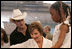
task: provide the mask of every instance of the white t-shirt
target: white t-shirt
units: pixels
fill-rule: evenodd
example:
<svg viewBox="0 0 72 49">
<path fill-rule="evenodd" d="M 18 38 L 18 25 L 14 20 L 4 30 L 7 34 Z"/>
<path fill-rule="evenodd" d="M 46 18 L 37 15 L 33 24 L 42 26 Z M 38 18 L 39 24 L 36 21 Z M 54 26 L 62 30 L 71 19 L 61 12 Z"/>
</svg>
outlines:
<svg viewBox="0 0 72 49">
<path fill-rule="evenodd" d="M 39 48 L 35 40 L 33 39 L 29 39 L 29 40 L 20 44 L 13 45 L 9 48 Z M 52 41 L 49 40 L 43 37 L 43 41 L 42 48 L 51 48 L 52 46 Z"/>
</svg>

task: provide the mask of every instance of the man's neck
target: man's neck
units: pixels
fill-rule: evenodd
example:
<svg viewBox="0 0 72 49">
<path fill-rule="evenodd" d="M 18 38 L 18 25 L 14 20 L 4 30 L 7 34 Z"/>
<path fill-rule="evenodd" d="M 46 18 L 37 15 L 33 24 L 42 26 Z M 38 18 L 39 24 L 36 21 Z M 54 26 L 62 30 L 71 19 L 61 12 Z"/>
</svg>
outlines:
<svg viewBox="0 0 72 49">
<path fill-rule="evenodd" d="M 20 28 L 18 28 L 18 31 L 24 34 L 25 34 L 25 33 L 27 29 L 26 24 L 24 27 Z"/>
</svg>

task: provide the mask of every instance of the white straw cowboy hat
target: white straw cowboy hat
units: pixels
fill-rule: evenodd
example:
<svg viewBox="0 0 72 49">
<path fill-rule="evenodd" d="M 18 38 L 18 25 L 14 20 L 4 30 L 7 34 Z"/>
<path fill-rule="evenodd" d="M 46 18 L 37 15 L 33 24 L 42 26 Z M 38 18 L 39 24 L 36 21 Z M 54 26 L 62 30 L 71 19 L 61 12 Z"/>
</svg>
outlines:
<svg viewBox="0 0 72 49">
<path fill-rule="evenodd" d="M 13 17 L 11 18 L 10 19 L 11 22 L 13 22 L 13 20 L 18 20 L 25 19 L 27 15 L 27 13 L 26 12 L 22 13 L 21 12 L 19 9 L 14 9 L 13 12 Z"/>
</svg>

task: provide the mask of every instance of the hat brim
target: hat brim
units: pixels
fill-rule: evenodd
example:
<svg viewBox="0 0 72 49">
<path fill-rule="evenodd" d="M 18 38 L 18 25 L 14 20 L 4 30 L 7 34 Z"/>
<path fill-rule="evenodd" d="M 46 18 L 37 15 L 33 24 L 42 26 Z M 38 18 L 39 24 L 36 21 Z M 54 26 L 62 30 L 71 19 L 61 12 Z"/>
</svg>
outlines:
<svg viewBox="0 0 72 49">
<path fill-rule="evenodd" d="M 25 19 L 27 15 L 27 13 L 22 13 L 24 14 L 16 17 L 10 18 L 10 21 L 13 22 L 15 22 L 12 20 L 18 20 Z"/>
</svg>

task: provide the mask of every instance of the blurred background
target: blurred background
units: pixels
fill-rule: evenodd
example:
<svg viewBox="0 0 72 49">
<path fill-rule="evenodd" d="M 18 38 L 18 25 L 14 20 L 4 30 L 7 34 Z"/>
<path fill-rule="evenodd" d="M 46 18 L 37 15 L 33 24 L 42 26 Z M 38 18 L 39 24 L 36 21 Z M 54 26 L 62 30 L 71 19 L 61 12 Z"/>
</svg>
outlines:
<svg viewBox="0 0 72 49">
<path fill-rule="evenodd" d="M 1 28 L 4 28 L 6 30 L 7 34 L 9 34 L 14 30 L 15 26 L 14 24 L 9 21 L 10 17 L 13 17 L 12 13 L 13 11 L 13 9 L 19 8 L 23 13 L 24 11 L 28 13 L 26 18 L 25 21 L 28 25 L 29 24 L 34 21 L 40 21 L 43 27 L 46 25 L 49 25 L 51 28 L 51 34 L 53 34 L 54 28 L 56 24 L 51 18 L 51 16 L 49 12 L 49 9 L 51 5 L 55 2 L 57 1 L 1 1 Z M 71 8 L 71 1 L 62 1 L 64 2 L 70 6 Z"/>
</svg>

